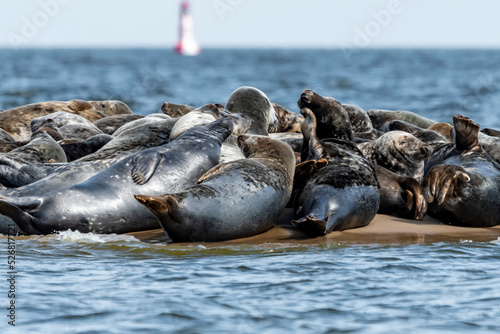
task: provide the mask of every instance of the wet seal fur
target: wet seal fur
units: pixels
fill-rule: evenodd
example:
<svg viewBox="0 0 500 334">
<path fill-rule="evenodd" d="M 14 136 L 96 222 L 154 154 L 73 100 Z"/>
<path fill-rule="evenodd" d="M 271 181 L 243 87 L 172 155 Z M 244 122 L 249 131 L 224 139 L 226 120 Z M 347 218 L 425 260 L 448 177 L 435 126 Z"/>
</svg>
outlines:
<svg viewBox="0 0 500 334">
<path fill-rule="evenodd" d="M 439 219 L 448 224 L 453 225 L 472 227 L 488 227 L 500 224 L 500 165 L 485 152 L 478 141 L 479 126 L 467 117 L 456 115 L 453 119 L 455 131 L 455 146 L 453 150 L 447 150 L 445 154 L 439 154 L 439 160 L 434 159 L 434 165 L 430 167 L 424 178 L 423 186 L 425 199 L 430 203 L 428 213 L 432 216 Z"/>
<path fill-rule="evenodd" d="M 124 233 L 155 228 L 158 226 L 158 220 L 152 213 L 134 199 L 133 194 L 146 193 L 156 195 L 167 192 L 178 192 L 193 184 L 207 171 L 218 163 L 222 141 L 232 132 L 232 119 L 222 118 L 210 124 L 189 130 L 175 141 L 165 145 L 136 153 L 82 183 L 39 196 L 16 198 L 3 198 L 0 202 L 0 213 L 10 217 L 25 234 L 47 234 L 68 229 L 77 230 L 81 232 L 106 233 Z"/>
<path fill-rule="evenodd" d="M 104 170 L 124 158 L 128 155 L 146 149 L 163 145 L 168 143 L 170 132 L 178 119 L 166 118 L 151 118 L 151 121 L 131 128 L 121 133 L 97 151 L 81 158 L 68 164 L 53 164 L 41 166 L 40 175 L 37 181 L 19 188 L 6 191 L 0 191 L 0 194 L 8 196 L 24 196 L 41 195 L 54 190 L 66 187 L 83 182 L 89 178 Z"/>
<path fill-rule="evenodd" d="M 165 232 L 173 242 L 190 241 L 219 241 L 246 237 L 266 231 L 274 225 L 290 197 L 295 166 L 294 153 L 287 144 L 265 137 L 243 135 L 238 137 L 238 142 L 247 158 L 218 165 L 204 175 L 196 185 L 182 192 L 159 196 L 135 195 L 136 199 L 147 207 L 158 217 Z"/>
<path fill-rule="evenodd" d="M 328 165 L 318 169 L 313 168 L 310 176 L 304 173 L 305 180 L 296 180 L 297 183 L 303 185 L 301 189 L 295 189 L 294 209 L 297 217 L 292 224 L 301 228 L 311 235 L 323 235 L 336 231 L 365 226 L 376 216 L 380 201 L 379 186 L 374 168 L 371 162 L 365 158 L 353 142 L 342 139 L 330 138 L 327 142 L 320 140 L 316 134 L 317 123 L 315 113 L 308 108 L 302 108 L 301 113 L 307 118 L 302 125 L 302 132 L 309 148 L 310 154 L 313 160 L 327 159 Z M 346 127 L 350 128 L 350 123 L 346 123 Z M 345 128 L 339 133 L 344 133 Z"/>
</svg>

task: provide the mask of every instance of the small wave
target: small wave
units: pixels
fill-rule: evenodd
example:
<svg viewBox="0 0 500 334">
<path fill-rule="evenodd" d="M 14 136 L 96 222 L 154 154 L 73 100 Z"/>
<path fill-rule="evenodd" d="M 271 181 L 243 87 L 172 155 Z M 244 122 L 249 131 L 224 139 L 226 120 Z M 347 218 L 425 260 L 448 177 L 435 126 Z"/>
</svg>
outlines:
<svg viewBox="0 0 500 334">
<path fill-rule="evenodd" d="M 78 231 L 66 230 L 68 231 L 63 231 L 56 235 L 56 238 L 61 241 L 70 242 L 98 243 L 108 243 L 125 241 L 130 242 L 141 242 L 133 236 L 129 235 L 105 234 L 86 233 L 82 233 Z"/>
</svg>

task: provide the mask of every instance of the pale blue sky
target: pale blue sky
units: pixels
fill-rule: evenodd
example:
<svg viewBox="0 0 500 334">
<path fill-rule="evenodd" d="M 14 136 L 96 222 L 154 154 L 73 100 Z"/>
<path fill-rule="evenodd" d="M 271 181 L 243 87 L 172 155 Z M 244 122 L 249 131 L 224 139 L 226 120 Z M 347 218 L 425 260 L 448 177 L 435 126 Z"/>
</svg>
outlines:
<svg viewBox="0 0 500 334">
<path fill-rule="evenodd" d="M 500 48 L 500 1 L 496 0 L 274 0 L 191 0 L 195 24 L 195 36 L 203 47 L 225 46 L 230 47 L 329 47 L 477 47 Z M 121 46 L 172 47 L 176 42 L 180 0 L 26 0 L 20 1 L 0 0 L 0 46 L 8 47 L 12 45 L 22 47 L 82 46 L 110 47 Z"/>
</svg>

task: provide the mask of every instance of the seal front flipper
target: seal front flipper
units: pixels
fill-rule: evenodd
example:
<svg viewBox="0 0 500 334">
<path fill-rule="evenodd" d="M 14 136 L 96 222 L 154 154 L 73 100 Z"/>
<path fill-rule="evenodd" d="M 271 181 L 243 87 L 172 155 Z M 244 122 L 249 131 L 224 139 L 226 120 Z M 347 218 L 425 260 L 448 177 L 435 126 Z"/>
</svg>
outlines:
<svg viewBox="0 0 500 334">
<path fill-rule="evenodd" d="M 460 200 L 463 194 L 463 186 L 471 180 L 471 179 L 466 170 L 460 166 L 456 165 L 438 165 L 432 167 L 427 173 L 424 179 L 423 188 L 424 197 L 428 203 L 432 203 L 436 199 L 439 205 L 443 204 L 445 201 L 456 200 Z"/>
<path fill-rule="evenodd" d="M 132 180 L 139 185 L 143 185 L 143 184 L 147 183 L 154 174 L 162 158 L 162 156 L 156 152 L 152 152 L 150 153 L 141 155 L 139 159 L 135 161 L 135 166 L 131 169 Z"/>
<path fill-rule="evenodd" d="M 14 198 L 10 200 L 4 199 L 0 199 L 0 213 L 12 219 L 21 231 L 22 230 L 25 234 L 32 235 L 38 235 L 45 234 L 41 232 L 41 231 L 34 227 L 35 218 L 27 212 L 37 209 L 41 205 L 42 201 L 38 199 L 28 198 Z M 10 202 L 19 202 L 15 204 Z"/>
</svg>

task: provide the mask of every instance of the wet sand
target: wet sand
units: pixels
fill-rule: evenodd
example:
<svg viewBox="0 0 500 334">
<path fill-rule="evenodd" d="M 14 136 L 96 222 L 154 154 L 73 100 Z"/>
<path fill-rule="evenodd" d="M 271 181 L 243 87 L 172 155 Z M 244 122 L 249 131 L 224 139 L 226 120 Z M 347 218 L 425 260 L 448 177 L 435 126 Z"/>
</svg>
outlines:
<svg viewBox="0 0 500 334">
<path fill-rule="evenodd" d="M 202 244 L 207 247 L 216 247 L 232 245 L 241 245 L 276 244 L 313 246 L 330 243 L 351 244 L 411 244 L 441 242 L 453 242 L 466 241 L 489 242 L 500 238 L 500 225 L 489 228 L 470 228 L 445 225 L 438 220 L 428 216 L 423 221 L 409 220 L 387 215 L 377 215 L 369 225 L 361 228 L 332 233 L 322 237 L 310 238 L 301 231 L 293 227 L 289 223 L 294 213 L 288 208 L 280 218 L 277 226 L 264 233 L 251 237 L 221 242 L 199 243 L 183 243 L 178 245 Z M 166 238 L 162 229 L 129 233 L 144 242 L 165 242 Z"/>
</svg>

